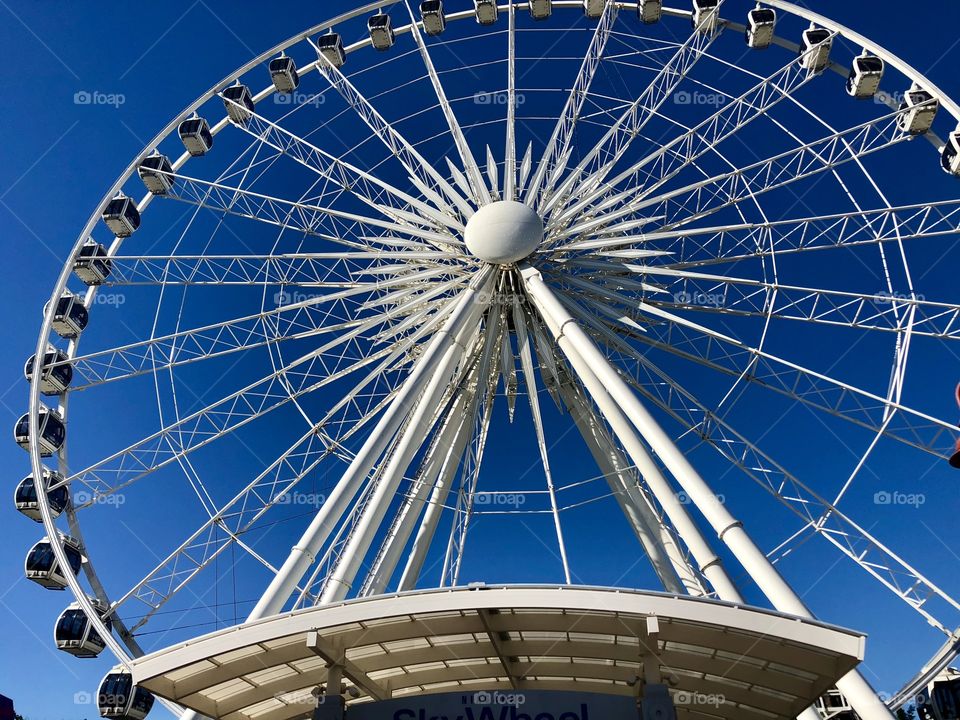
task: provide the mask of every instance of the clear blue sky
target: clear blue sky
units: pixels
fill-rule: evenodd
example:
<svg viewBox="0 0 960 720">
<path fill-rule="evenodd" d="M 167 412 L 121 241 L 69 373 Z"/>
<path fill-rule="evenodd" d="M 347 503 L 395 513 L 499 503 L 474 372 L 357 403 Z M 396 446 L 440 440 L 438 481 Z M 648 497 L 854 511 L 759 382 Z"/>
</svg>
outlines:
<svg viewBox="0 0 960 720">
<path fill-rule="evenodd" d="M 5 286 L 6 323 L 0 366 L 0 428 L 10 427 L 27 406 L 27 388 L 21 367 L 36 343 L 41 308 L 80 229 L 106 189 L 144 145 L 179 110 L 232 69 L 281 40 L 355 4 L 340 0 L 271 4 L 246 2 L 114 3 L 23 2 L 0 0 L 0 47 L 3 108 L 0 117 L 0 226 L 8 264 Z M 0 631 L 0 693 L 14 697 L 18 711 L 31 720 L 93 718 L 95 708 L 74 703 L 74 693 L 94 690 L 110 662 L 76 660 L 54 649 L 52 627 L 68 596 L 43 591 L 23 578 L 23 557 L 38 537 L 38 527 L 18 515 L 9 500 L 0 503 Z M 960 12 L 954 0 L 931 0 L 913 5 L 915 13 L 903 13 L 903 3 L 811 0 L 808 5 L 858 30 L 912 63 L 955 97 L 960 97 L 958 77 Z M 923 487 L 932 499 L 923 509 L 881 508 L 869 520 L 924 570 L 959 595 L 958 562 L 953 549 L 942 546 L 932 528 L 950 544 L 956 533 L 946 526 L 958 510 L 955 475 L 939 470 L 925 477 Z M 906 614 L 856 573 L 823 577 L 825 552 L 794 561 L 789 573 L 826 619 L 870 631 Z M 911 625 L 893 629 L 867 674 L 881 689 L 892 690 L 939 641 L 911 618 Z M 574 537 L 583 580 L 600 582 L 615 572 L 605 558 L 598 568 L 584 568 L 603 546 L 596 537 Z M 0 443 L 0 462 L 6 469 L 7 498 L 27 470 L 27 456 L 10 440 Z M 124 99 L 119 107 L 75 105 L 74 94 L 81 91 L 119 94 Z M 960 300 L 953 274 L 937 273 L 927 290 L 943 300 Z M 766 500 L 751 522 L 769 540 L 782 535 Z M 101 536 L 129 546 L 132 532 L 116 524 L 115 516 L 104 514 Z M 896 465 L 898 478 L 928 470 L 929 462 L 921 458 L 921 466 Z M 491 558 L 501 548 L 495 533 L 481 534 Z M 942 371 L 949 377 L 935 385 L 949 389 L 958 374 L 956 364 Z M 97 432 L 110 433 L 117 416 L 98 418 Z M 829 468 L 829 462 L 818 458 L 805 468 L 811 475 Z M 783 443 L 785 455 L 796 454 L 798 440 Z M 511 567 L 504 577 L 522 578 L 524 567 Z M 814 419 L 797 414 L 795 428 Z M 450 1 L 450 7 L 467 7 L 466 0 Z M 163 508 L 169 513 L 178 508 L 171 502 Z"/>
</svg>

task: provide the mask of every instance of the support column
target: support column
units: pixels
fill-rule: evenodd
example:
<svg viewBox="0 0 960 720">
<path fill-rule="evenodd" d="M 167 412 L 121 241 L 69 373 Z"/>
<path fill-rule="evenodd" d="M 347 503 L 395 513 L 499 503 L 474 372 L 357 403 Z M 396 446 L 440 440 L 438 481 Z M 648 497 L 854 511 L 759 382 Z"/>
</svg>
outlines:
<svg viewBox="0 0 960 720">
<path fill-rule="evenodd" d="M 556 341 L 580 375 L 593 375 L 595 380 L 589 388 L 594 399 L 606 395 L 618 405 L 657 455 L 755 582 L 777 610 L 812 619 L 811 612 L 744 530 L 742 526 L 717 498 L 689 461 L 643 405 L 617 371 L 564 307 L 536 269 L 528 266 L 521 271 L 525 286 L 534 304 L 547 323 Z M 894 716 L 855 669 L 842 678 L 837 685 L 863 720 L 890 720 Z"/>
<path fill-rule="evenodd" d="M 424 386 L 428 383 L 432 372 L 462 328 L 475 322 L 481 307 L 478 301 L 481 288 L 487 288 L 493 275 L 493 268 L 488 268 L 479 273 L 475 281 L 461 295 L 455 308 L 443 327 L 433 338 L 377 425 L 371 432 L 366 441 L 281 568 L 249 616 L 248 621 L 279 613 L 301 579 L 360 488 L 375 463 L 406 418 Z"/>
</svg>

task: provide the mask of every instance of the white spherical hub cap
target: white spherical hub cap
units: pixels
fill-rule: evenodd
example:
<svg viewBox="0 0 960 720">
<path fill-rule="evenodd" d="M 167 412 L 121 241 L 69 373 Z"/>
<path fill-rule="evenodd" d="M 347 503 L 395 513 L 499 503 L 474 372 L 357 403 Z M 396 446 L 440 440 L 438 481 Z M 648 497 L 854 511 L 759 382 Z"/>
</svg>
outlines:
<svg viewBox="0 0 960 720">
<path fill-rule="evenodd" d="M 518 262 L 529 256 L 542 242 L 544 231 L 543 222 L 539 215 L 525 204 L 514 201 L 499 201 L 484 206 L 473 215 L 468 222 L 465 229 L 464 241 L 471 254 L 480 259 L 493 264 L 510 264 Z"/>
</svg>

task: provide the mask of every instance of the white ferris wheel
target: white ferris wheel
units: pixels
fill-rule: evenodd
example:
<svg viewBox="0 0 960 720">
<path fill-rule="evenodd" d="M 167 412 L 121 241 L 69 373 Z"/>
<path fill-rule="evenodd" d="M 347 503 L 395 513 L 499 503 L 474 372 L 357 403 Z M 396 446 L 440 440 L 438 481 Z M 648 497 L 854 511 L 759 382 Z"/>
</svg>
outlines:
<svg viewBox="0 0 960 720">
<path fill-rule="evenodd" d="M 930 369 L 954 367 L 960 300 L 927 292 L 950 286 L 951 247 L 960 231 L 960 201 L 949 175 L 960 176 L 960 106 L 902 60 L 847 27 L 790 2 L 545 0 L 527 2 L 378 0 L 315 25 L 239 67 L 171 120 L 115 182 L 80 234 L 47 304 L 35 353 L 26 366 L 31 401 L 14 434 L 31 457 L 31 474 L 16 488 L 17 509 L 44 526 L 25 563 L 28 578 L 74 598 L 55 625 L 57 647 L 81 658 L 112 652 L 118 663 L 100 686 L 100 710 L 107 717 L 143 718 L 157 698 L 174 712 L 276 720 L 310 715 L 296 693 L 335 695 L 351 706 L 463 688 L 587 691 L 654 702 L 654 687 L 667 686 L 679 717 L 816 717 L 809 703 L 834 685 L 863 720 L 886 717 L 942 679 L 959 652 L 960 607 L 947 576 L 896 549 L 902 534 L 870 514 L 911 494 L 910 477 L 960 466 L 954 402 Z M 894 625 L 926 639 L 922 659 L 892 697 L 879 697 L 859 670 L 863 637 L 813 619 L 837 621 L 794 587 L 795 558 L 830 575 L 850 572 L 852 592 L 834 591 L 836 605 L 892 607 Z M 712 691 L 725 701 L 707 708 L 681 704 L 677 694 Z"/>
</svg>

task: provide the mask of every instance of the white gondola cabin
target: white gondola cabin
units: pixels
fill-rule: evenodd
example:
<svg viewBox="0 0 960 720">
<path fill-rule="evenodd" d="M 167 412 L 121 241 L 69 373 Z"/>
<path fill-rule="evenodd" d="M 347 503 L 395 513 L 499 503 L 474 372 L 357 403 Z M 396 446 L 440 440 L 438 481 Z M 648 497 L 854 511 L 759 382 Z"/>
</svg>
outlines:
<svg viewBox="0 0 960 720">
<path fill-rule="evenodd" d="M 141 219 L 135 200 L 120 193 L 108 202 L 102 214 L 102 220 L 116 237 L 123 238 L 129 237 L 140 227 Z"/>
<path fill-rule="evenodd" d="M 74 261 L 74 272 L 83 283 L 89 286 L 101 285 L 112 273 L 112 262 L 109 256 L 107 248 L 91 238 L 82 245 Z"/>
<path fill-rule="evenodd" d="M 662 0 L 639 0 L 637 7 L 638 18 L 645 24 L 652 24 L 658 22 L 662 16 Z"/>
<path fill-rule="evenodd" d="M 941 154 L 941 165 L 944 171 L 956 177 L 960 177 L 960 128 L 949 135 Z"/>
<path fill-rule="evenodd" d="M 484 25 L 492 25 L 498 20 L 498 9 L 496 0 L 474 0 L 474 6 L 476 19 L 479 24 Z"/>
<path fill-rule="evenodd" d="M 64 351 L 49 345 L 43 355 L 38 379 L 41 393 L 48 396 L 60 394 L 68 388 L 73 377 L 73 369 L 69 362 L 68 356 Z M 33 382 L 36 368 L 36 355 L 32 355 L 26 362 L 24 368 L 24 374 L 28 382 Z"/>
<path fill-rule="evenodd" d="M 57 301 L 52 320 L 52 328 L 57 334 L 66 339 L 74 339 L 80 335 L 87 325 L 89 320 L 89 313 L 83 302 L 82 298 L 66 291 Z M 46 314 L 49 303 L 43 307 Z"/>
<path fill-rule="evenodd" d="M 705 34 L 711 34 L 715 32 L 717 28 L 719 20 L 719 0 L 693 0 L 693 10 L 691 18 L 693 28 L 698 32 Z"/>
<path fill-rule="evenodd" d="M 445 30 L 446 24 L 446 18 L 442 0 L 423 0 L 420 5 L 420 12 L 423 29 L 426 34 L 432 36 L 440 35 Z"/>
<path fill-rule="evenodd" d="M 85 658 L 95 658 L 105 649 L 106 644 L 87 614 L 78 603 L 73 603 L 64 610 L 59 617 L 55 626 L 54 637 L 57 648 L 76 657 Z M 105 613 L 106 609 L 98 599 L 91 598 L 90 602 L 101 615 Z M 108 629 L 112 629 L 112 621 L 107 617 L 104 622 Z"/>
<path fill-rule="evenodd" d="M 546 20 L 550 18 L 552 14 L 552 0 L 531 0 L 529 6 L 531 17 L 535 20 Z"/>
<path fill-rule="evenodd" d="M 118 720 L 144 720 L 152 708 L 154 701 L 154 696 L 142 688 L 136 687 L 130 674 L 118 668 L 111 671 L 101 683 L 98 693 L 98 708 L 101 716 L 107 718 L 114 718 Z"/>
<path fill-rule="evenodd" d="M 51 542 L 45 536 L 41 541 L 34 545 L 28 554 L 25 561 L 25 573 L 27 578 L 47 589 L 58 590 L 64 590 L 68 585 L 65 573 L 56 557 Z M 69 568 L 73 575 L 77 575 L 81 571 L 83 561 L 79 546 L 76 540 L 67 536 L 62 536 L 63 547 Z"/>
<path fill-rule="evenodd" d="M 926 133 L 931 129 L 939 109 L 939 102 L 931 93 L 916 86 L 912 87 L 905 93 L 903 102 L 899 106 L 900 115 L 898 123 L 902 130 L 913 135 L 921 135 Z"/>
<path fill-rule="evenodd" d="M 320 55 L 336 68 L 342 68 L 346 62 L 346 55 L 343 43 L 342 38 L 338 33 L 328 33 L 317 38 L 317 49 Z"/>
<path fill-rule="evenodd" d="M 15 491 L 14 498 L 16 509 L 25 516 L 36 522 L 43 522 L 38 493 L 37 484 L 32 474 L 24 478 L 18 485 Z M 46 494 L 51 513 L 54 519 L 60 516 L 66 508 L 69 501 L 69 491 L 62 475 L 58 472 L 43 468 L 43 476 L 42 487 L 49 488 Z"/>
<path fill-rule="evenodd" d="M 255 107 L 252 95 L 248 87 L 238 83 L 223 90 L 223 98 L 226 111 L 231 121 L 239 125 L 243 125 L 247 123 L 252 115 Z"/>
<path fill-rule="evenodd" d="M 877 92 L 884 74 L 885 64 L 881 58 L 874 55 L 866 53 L 855 58 L 854 59 L 846 84 L 847 93 L 856 99 L 867 99 L 873 97 Z"/>
<path fill-rule="evenodd" d="M 174 186 L 173 168 L 167 157 L 156 153 L 145 158 L 138 167 L 138 174 L 149 192 L 156 195 L 166 195 Z"/>
<path fill-rule="evenodd" d="M 584 15 L 589 18 L 596 19 L 602 16 L 607 0 L 583 0 L 583 5 Z"/>
<path fill-rule="evenodd" d="M 745 35 L 748 46 L 753 49 L 766 49 L 771 45 L 774 37 L 777 16 L 774 9 L 758 7 L 748 13 L 747 24 Z"/>
<path fill-rule="evenodd" d="M 381 13 L 373 16 L 368 19 L 368 31 L 371 39 L 371 43 L 376 50 L 381 51 L 386 51 L 392 48 L 395 42 L 395 35 L 392 25 L 391 16 Z"/>
<path fill-rule="evenodd" d="M 204 155 L 212 148 L 214 139 L 207 121 L 203 118 L 195 116 L 180 123 L 178 133 L 185 148 L 191 156 L 196 157 Z"/>
<path fill-rule="evenodd" d="M 813 72 L 821 72 L 829 65 L 833 39 L 832 35 L 827 29 L 812 27 L 804 31 L 801 38 L 799 53 L 803 67 Z"/>
<path fill-rule="evenodd" d="M 38 414 L 39 447 L 41 456 L 47 457 L 51 456 L 62 448 L 65 441 L 66 431 L 65 424 L 60 413 L 41 404 Z M 29 414 L 25 414 L 18 419 L 14 429 L 15 440 L 23 449 L 29 451 L 30 443 Z"/>
<path fill-rule="evenodd" d="M 299 85 L 300 80 L 295 62 L 291 57 L 284 55 L 280 55 L 270 61 L 268 68 L 272 81 L 277 92 L 284 93 L 290 93 L 296 90 Z"/>
</svg>

